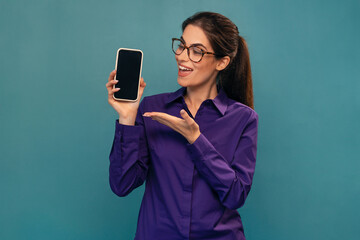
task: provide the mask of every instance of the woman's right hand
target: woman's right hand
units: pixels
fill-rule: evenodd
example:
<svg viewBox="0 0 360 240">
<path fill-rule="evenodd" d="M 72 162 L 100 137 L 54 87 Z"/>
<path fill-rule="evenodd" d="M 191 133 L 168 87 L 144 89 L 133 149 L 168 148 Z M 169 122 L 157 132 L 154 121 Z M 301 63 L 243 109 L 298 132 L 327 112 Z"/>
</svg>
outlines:
<svg viewBox="0 0 360 240">
<path fill-rule="evenodd" d="M 142 95 L 146 84 L 142 77 L 140 83 L 139 96 L 137 101 L 133 102 L 122 101 L 118 101 L 113 98 L 113 94 L 120 90 L 117 88 L 113 88 L 113 87 L 117 82 L 118 81 L 114 80 L 115 73 L 116 75 L 116 70 L 114 70 L 110 73 L 108 81 L 106 84 L 106 87 L 108 91 L 108 101 L 109 103 L 115 110 L 119 115 L 119 123 L 127 125 L 135 125 L 135 121 L 140 101 Z"/>
</svg>

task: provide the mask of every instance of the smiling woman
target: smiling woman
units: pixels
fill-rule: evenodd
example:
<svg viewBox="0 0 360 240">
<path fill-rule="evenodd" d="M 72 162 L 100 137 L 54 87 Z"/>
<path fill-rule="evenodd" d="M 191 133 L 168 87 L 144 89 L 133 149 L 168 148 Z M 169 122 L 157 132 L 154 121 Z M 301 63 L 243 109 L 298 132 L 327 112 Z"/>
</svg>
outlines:
<svg viewBox="0 0 360 240">
<path fill-rule="evenodd" d="M 111 189 L 119 196 L 126 196 L 134 189 L 146 182 L 145 192 L 141 206 L 135 239 L 245 239 L 243 225 L 237 209 L 243 205 L 250 190 L 255 168 L 257 144 L 258 115 L 253 108 L 252 83 L 249 56 L 245 41 L 239 34 L 236 25 L 223 15 L 210 12 L 200 12 L 185 20 L 182 25 L 183 33 L 180 38 L 173 38 L 173 50 L 178 67 L 178 82 L 181 88 L 171 93 L 164 93 L 146 97 L 141 101 L 131 103 L 115 101 L 112 96 L 117 90 L 113 88 L 115 71 L 111 72 L 107 84 L 109 104 L 119 113 L 119 119 L 115 123 L 115 135 L 110 155 L 109 177 Z M 138 95 L 141 96 L 146 85 L 142 78 Z"/>
</svg>

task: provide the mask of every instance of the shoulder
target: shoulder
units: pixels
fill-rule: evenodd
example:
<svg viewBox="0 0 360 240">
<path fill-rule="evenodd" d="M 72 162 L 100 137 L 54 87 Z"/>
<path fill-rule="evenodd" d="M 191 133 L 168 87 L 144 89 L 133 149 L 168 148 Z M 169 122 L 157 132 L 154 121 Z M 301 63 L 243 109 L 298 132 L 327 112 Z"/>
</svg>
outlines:
<svg viewBox="0 0 360 240">
<path fill-rule="evenodd" d="M 232 99 L 228 99 L 228 104 L 227 113 L 230 113 L 236 115 L 240 118 L 247 120 L 246 122 L 256 121 L 257 122 L 259 117 L 257 112 L 255 110 L 248 106 L 242 103 L 236 101 Z"/>
</svg>

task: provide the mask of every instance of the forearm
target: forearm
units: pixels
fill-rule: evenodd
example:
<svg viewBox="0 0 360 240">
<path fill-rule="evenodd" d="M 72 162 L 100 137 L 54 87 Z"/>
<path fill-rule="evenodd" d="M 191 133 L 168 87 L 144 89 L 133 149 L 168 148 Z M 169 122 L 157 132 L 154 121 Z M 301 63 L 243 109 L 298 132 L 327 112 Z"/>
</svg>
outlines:
<svg viewBox="0 0 360 240">
<path fill-rule="evenodd" d="M 243 205 L 251 187 L 253 174 L 255 169 L 255 155 L 251 154 L 255 151 L 250 151 L 247 146 L 253 149 L 256 146 L 244 142 L 244 145 L 238 147 L 232 159 L 226 159 L 202 133 L 197 140 L 196 138 L 195 143 L 187 145 L 196 168 L 201 176 L 218 195 L 220 200 L 225 207 L 232 209 L 237 209 Z"/>
<path fill-rule="evenodd" d="M 119 196 L 125 196 L 131 192 L 135 188 L 141 185 L 144 181 L 147 173 L 148 165 L 148 156 L 143 132 L 142 126 L 132 126 L 122 125 L 116 122 L 115 136 L 109 158 L 110 160 L 109 173 L 110 187 L 115 194 Z"/>
</svg>

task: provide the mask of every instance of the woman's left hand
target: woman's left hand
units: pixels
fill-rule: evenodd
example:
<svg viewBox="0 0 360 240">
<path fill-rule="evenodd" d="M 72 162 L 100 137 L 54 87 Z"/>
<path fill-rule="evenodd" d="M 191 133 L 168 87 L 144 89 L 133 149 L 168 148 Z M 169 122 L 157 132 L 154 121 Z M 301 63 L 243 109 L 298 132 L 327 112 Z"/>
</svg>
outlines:
<svg viewBox="0 0 360 240">
<path fill-rule="evenodd" d="M 174 130 L 178 132 L 184 136 L 188 141 L 191 145 L 200 135 L 200 131 L 199 126 L 188 114 L 183 108 L 180 112 L 182 118 L 179 118 L 165 113 L 159 112 L 147 112 L 142 115 L 146 117 L 150 117 L 154 120 L 158 121 L 158 122 L 168 126 Z"/>
</svg>

